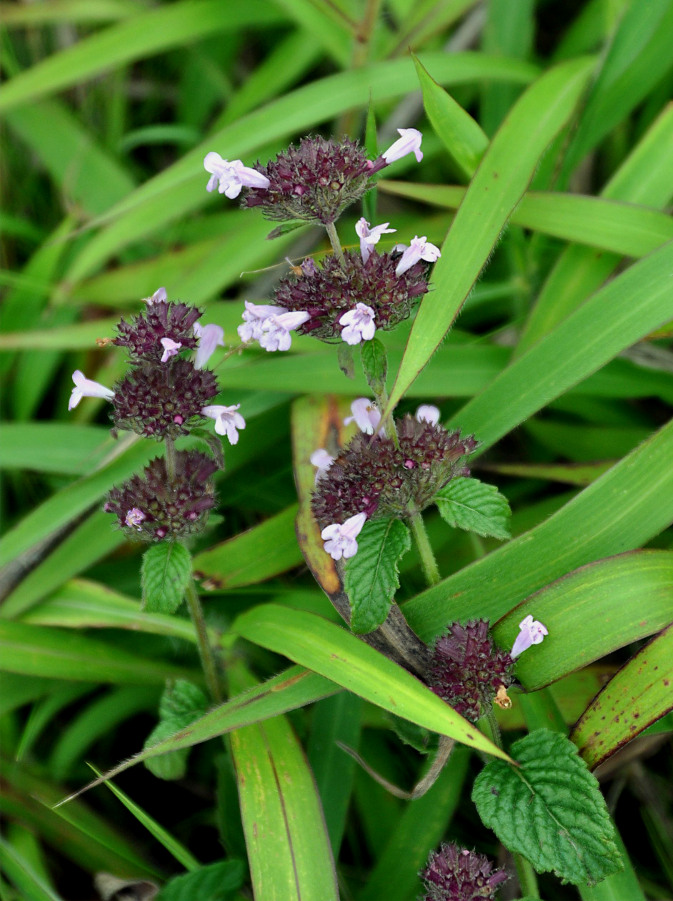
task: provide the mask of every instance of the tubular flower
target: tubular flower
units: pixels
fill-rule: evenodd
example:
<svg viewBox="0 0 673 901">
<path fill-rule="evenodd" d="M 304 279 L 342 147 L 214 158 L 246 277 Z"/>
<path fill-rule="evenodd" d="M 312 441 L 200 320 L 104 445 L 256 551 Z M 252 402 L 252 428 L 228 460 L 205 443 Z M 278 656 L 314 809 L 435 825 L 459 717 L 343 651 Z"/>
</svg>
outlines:
<svg viewBox="0 0 673 901">
<path fill-rule="evenodd" d="M 335 458 L 324 448 L 320 448 L 313 452 L 310 457 L 311 464 L 316 467 L 315 480 L 316 484 L 325 474 L 334 461 Z"/>
<path fill-rule="evenodd" d="M 373 250 L 365 265 L 359 251 L 345 250 L 343 266 L 334 255 L 327 256 L 319 267 L 312 267 L 310 274 L 297 275 L 294 271 L 280 280 L 274 294 L 274 302 L 285 311 L 306 311 L 310 318 L 297 330 L 301 334 L 309 334 L 328 343 L 342 341 L 342 315 L 352 311 L 360 304 L 372 310 L 376 329 L 389 330 L 408 317 L 417 301 L 428 289 L 424 263 L 419 263 L 400 275 L 396 275 L 396 257 L 391 254 L 379 254 Z"/>
<path fill-rule="evenodd" d="M 77 370 L 71 375 L 75 386 L 72 390 L 68 405 L 68 410 L 71 410 L 77 406 L 83 397 L 97 397 L 112 400 L 114 397 L 114 392 L 103 385 L 95 381 L 87 379 L 81 371 Z"/>
<path fill-rule="evenodd" d="M 262 336 L 264 323 L 269 317 L 281 314 L 288 311 L 281 307 L 273 305 L 258 305 L 245 301 L 245 309 L 242 315 L 244 322 L 237 330 L 242 341 L 246 343 L 256 340 L 258 341 Z"/>
<path fill-rule="evenodd" d="M 351 411 L 352 415 L 344 419 L 344 425 L 348 425 L 352 422 L 355 422 L 359 429 L 366 434 L 372 435 L 379 425 L 381 418 L 381 413 L 373 402 L 366 398 L 359 398 L 351 403 Z"/>
<path fill-rule="evenodd" d="M 199 342 L 194 365 L 198 371 L 204 367 L 218 346 L 224 346 L 224 330 L 219 326 L 213 323 L 202 327 L 198 322 L 193 325 L 193 331 Z"/>
<path fill-rule="evenodd" d="M 423 158 L 423 154 L 420 149 L 422 140 L 422 133 L 416 129 L 412 128 L 405 129 L 397 129 L 400 138 L 395 141 L 381 156 L 388 165 L 389 164 L 400 159 L 410 153 L 414 153 L 417 162 L 421 162 Z"/>
<path fill-rule="evenodd" d="M 161 360 L 162 363 L 166 363 L 170 358 L 177 355 L 182 346 L 181 342 L 176 342 L 169 338 L 162 338 L 160 342 L 164 350 Z"/>
<path fill-rule="evenodd" d="M 510 655 L 513 659 L 517 657 L 524 651 L 533 645 L 540 644 L 548 634 L 547 628 L 540 622 L 533 619 L 532 615 L 528 615 L 521 622 L 519 626 L 520 632 L 515 641 L 512 649 Z"/>
<path fill-rule="evenodd" d="M 385 435 L 359 432 L 339 454 L 329 469 L 316 485 L 312 499 L 312 511 L 321 528 L 333 523 L 343 522 L 354 515 L 363 512 L 370 518 L 407 517 L 429 505 L 438 491 L 453 477 L 469 475 L 465 459 L 476 448 L 476 441 L 470 435 L 462 439 L 459 432 L 450 433 L 439 424 L 420 422 L 408 415 L 397 421 L 399 448 Z M 365 424 L 372 430 L 378 426 L 378 419 Z M 353 403 L 354 418 L 359 414 Z"/>
<path fill-rule="evenodd" d="M 419 422 L 426 421 L 435 426 L 439 422 L 440 412 L 436 406 L 432 405 L 420 405 L 416 412 L 415 417 Z"/>
<path fill-rule="evenodd" d="M 397 229 L 392 229 L 388 228 L 389 222 L 377 226 L 371 227 L 363 216 L 356 224 L 355 229 L 357 234 L 360 239 L 360 249 L 363 263 L 366 264 L 371 254 L 373 246 L 378 243 L 383 234 L 388 234 L 395 233 Z"/>
<path fill-rule="evenodd" d="M 151 297 L 144 298 L 145 303 L 149 306 L 155 303 L 166 303 L 167 299 L 167 293 L 165 287 L 160 287 L 155 291 Z"/>
<path fill-rule="evenodd" d="M 365 304 L 358 302 L 354 310 L 351 310 L 345 313 L 340 317 L 339 322 L 343 327 L 341 334 L 342 339 L 349 345 L 358 345 L 364 341 L 373 339 L 376 331 L 376 327 L 374 319 L 374 310 Z"/>
<path fill-rule="evenodd" d="M 269 181 L 265 188 L 250 186 L 243 199 L 243 206 L 260 207 L 267 218 L 279 221 L 297 219 L 329 224 L 335 221 L 345 207 L 360 199 L 369 186 L 370 164 L 358 143 L 345 138 L 341 141 L 327 140 L 319 136 L 302 138 L 298 146 L 292 145 L 266 165 L 256 164 L 256 170 Z"/>
<path fill-rule="evenodd" d="M 428 673 L 428 681 L 433 692 L 445 701 L 464 717 L 472 722 L 476 722 L 491 709 L 500 687 L 507 688 L 512 682 L 513 659 L 510 655 L 495 647 L 489 633 L 489 624 L 487 620 L 472 620 L 464 626 L 457 622 L 450 624 L 446 634 L 438 639 L 434 647 Z"/>
<path fill-rule="evenodd" d="M 164 458 L 156 458 L 145 468 L 142 475 L 137 474 L 121 486 L 111 489 L 103 510 L 117 515 L 119 524 L 129 537 L 149 542 L 172 538 L 181 538 L 201 531 L 205 525 L 208 511 L 214 506 L 215 500 L 212 476 L 218 467 L 214 460 L 199 451 L 177 451 L 175 481 L 169 479 Z"/>
<path fill-rule="evenodd" d="M 346 520 L 343 524 L 333 523 L 322 529 L 321 536 L 324 542 L 324 549 L 335 560 L 351 558 L 357 553 L 358 547 L 356 539 L 363 527 L 367 518 L 366 513 L 359 513 Z"/>
<path fill-rule="evenodd" d="M 228 161 L 223 159 L 217 152 L 209 152 L 204 159 L 204 167 L 211 175 L 206 190 L 211 193 L 217 186 L 219 192 L 231 199 L 237 198 L 243 188 L 267 189 L 269 185 L 268 179 L 256 169 L 244 166 L 241 160 Z"/>
<path fill-rule="evenodd" d="M 269 352 L 289 350 L 291 343 L 291 331 L 297 329 L 309 319 L 309 314 L 304 311 L 285 312 L 269 317 L 262 322 L 259 345 Z"/>
<path fill-rule="evenodd" d="M 439 851 L 430 853 L 427 866 L 419 875 L 425 884 L 426 894 L 421 901 L 493 901 L 497 887 L 509 878 L 503 869 L 495 869 L 486 856 L 473 851 L 459 848 L 456 844 L 441 843 Z"/>
<path fill-rule="evenodd" d="M 195 349 L 197 344 L 193 331 L 193 326 L 202 315 L 202 311 L 195 307 L 181 303 L 175 303 L 156 300 L 150 304 L 128 323 L 122 318 L 117 326 L 117 337 L 111 342 L 117 346 L 127 347 L 133 361 L 142 360 L 165 363 L 161 356 L 167 351 L 162 339 L 168 339 L 171 343 L 168 347 L 173 347 L 177 344 L 183 349 Z"/>
<path fill-rule="evenodd" d="M 245 428 L 246 424 L 242 415 L 237 412 L 240 407 L 240 403 L 232 406 L 212 405 L 204 407 L 201 411 L 202 415 L 215 420 L 215 432 L 221 435 L 226 435 L 232 446 L 238 442 L 238 430 Z"/>
<path fill-rule="evenodd" d="M 427 241 L 426 236 L 419 237 L 415 236 L 409 246 L 402 244 L 398 244 L 395 249 L 402 252 L 402 257 L 398 260 L 395 272 L 397 276 L 401 275 L 421 260 L 432 263 L 441 257 L 441 252 L 435 245 Z"/>
</svg>

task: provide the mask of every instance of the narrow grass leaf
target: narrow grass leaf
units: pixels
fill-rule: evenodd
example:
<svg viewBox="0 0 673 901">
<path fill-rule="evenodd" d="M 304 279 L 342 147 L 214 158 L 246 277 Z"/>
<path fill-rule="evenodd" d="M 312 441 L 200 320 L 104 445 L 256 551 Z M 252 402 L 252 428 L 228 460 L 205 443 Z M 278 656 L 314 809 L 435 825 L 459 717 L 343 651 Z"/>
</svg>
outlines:
<svg viewBox="0 0 673 901">
<path fill-rule="evenodd" d="M 577 723 L 571 734 L 571 739 L 579 747 L 581 756 L 592 769 L 597 766 L 634 738 L 650 725 L 668 713 L 673 707 L 673 624 L 646 645 L 612 678 L 592 702 Z M 639 616 L 642 597 L 637 602 Z M 673 592 L 669 587 L 669 603 Z"/>
<path fill-rule="evenodd" d="M 162 888 L 154 901 L 192 901 L 197 898 L 201 901 L 226 901 L 233 899 L 245 880 L 246 869 L 242 861 L 236 860 L 226 860 L 202 866 L 192 872 L 171 878 Z M 237 894 L 237 899 L 242 896 Z"/>
<path fill-rule="evenodd" d="M 390 396 L 388 411 L 393 408 L 428 361 L 450 328 L 464 301 L 477 279 L 511 214 L 527 188 L 543 152 L 571 115 L 589 74 L 589 63 L 585 60 L 575 60 L 549 71 L 534 83 L 517 103 L 489 147 L 468 189 L 442 248 L 442 257 L 435 267 L 432 280 L 433 289 L 421 302 L 409 339 L 406 351 Z M 521 134 L 526 134 L 526 141 L 522 143 Z"/>
<path fill-rule="evenodd" d="M 62 897 L 49 885 L 42 879 L 41 875 L 36 872 L 29 862 L 10 842 L 0 837 L 0 862 L 3 872 L 17 890 L 20 890 L 25 901 L 63 901 Z"/>
</svg>

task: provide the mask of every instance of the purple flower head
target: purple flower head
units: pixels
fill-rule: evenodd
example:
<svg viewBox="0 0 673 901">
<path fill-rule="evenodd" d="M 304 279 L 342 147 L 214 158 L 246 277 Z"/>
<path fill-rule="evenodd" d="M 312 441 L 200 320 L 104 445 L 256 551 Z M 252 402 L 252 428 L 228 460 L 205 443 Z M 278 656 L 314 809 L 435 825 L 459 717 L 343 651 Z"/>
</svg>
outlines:
<svg viewBox="0 0 673 901">
<path fill-rule="evenodd" d="M 427 866 L 419 875 L 425 884 L 426 894 L 421 901 L 493 901 L 497 887 L 509 878 L 505 870 L 495 869 L 487 857 L 474 851 L 459 848 L 456 844 L 441 843 L 439 851 L 430 853 Z"/>
<path fill-rule="evenodd" d="M 422 133 L 416 129 L 412 128 L 406 129 L 397 129 L 400 138 L 395 141 L 382 155 L 382 157 L 388 165 L 389 164 L 400 159 L 410 153 L 414 154 L 418 163 L 423 159 L 423 154 L 420 149 L 422 140 Z"/>
<path fill-rule="evenodd" d="M 152 362 L 143 362 L 133 367 L 127 375 L 117 384 L 114 396 L 112 417 L 116 427 L 123 430 L 129 430 L 145 436 L 162 439 L 166 436 L 173 438 L 189 433 L 189 420 L 202 417 L 201 410 L 218 391 L 216 377 L 208 370 L 196 370 L 188 360 L 177 358 L 165 366 Z"/>
<path fill-rule="evenodd" d="M 468 473 L 465 464 L 467 456 L 476 448 L 476 441 L 471 437 L 461 438 L 459 431 L 450 433 L 440 425 L 406 416 L 396 422 L 399 447 L 391 439 L 380 433 L 372 434 L 379 424 L 378 411 L 363 397 L 352 404 L 353 419 L 368 430 L 369 434 L 359 431 L 341 452 L 315 487 L 312 499 L 312 510 L 321 529 L 332 523 L 342 523 L 354 515 L 364 512 L 368 518 L 407 517 L 431 504 L 438 490 L 454 477 Z"/>
<path fill-rule="evenodd" d="M 157 362 L 165 362 L 173 355 L 169 350 L 169 355 L 163 359 L 167 349 L 163 339 L 171 342 L 167 348 L 195 349 L 197 344 L 192 328 L 203 313 L 197 308 L 183 303 L 174 303 L 157 300 L 150 304 L 128 323 L 122 318 L 117 326 L 117 336 L 112 343 L 127 348 L 134 363 L 143 360 Z"/>
<path fill-rule="evenodd" d="M 426 236 L 419 237 L 415 236 L 412 240 L 409 246 L 402 244 L 396 245 L 395 250 L 402 252 L 402 257 L 398 260 L 395 272 L 398 276 L 401 275 L 421 260 L 428 262 L 435 262 L 441 255 L 440 250 L 433 244 L 427 241 Z"/>
<path fill-rule="evenodd" d="M 489 633 L 489 624 L 487 620 L 472 620 L 464 626 L 459 623 L 450 624 L 445 635 L 439 638 L 434 647 L 428 674 L 428 681 L 433 691 L 463 716 L 472 722 L 476 722 L 491 709 L 501 687 L 507 688 L 512 682 L 513 661 L 510 655 L 495 647 Z"/>
<path fill-rule="evenodd" d="M 389 330 L 408 317 L 417 301 L 428 289 L 424 265 L 420 263 L 398 276 L 395 271 L 398 257 L 392 254 L 378 254 L 374 249 L 365 264 L 357 251 L 345 250 L 343 264 L 333 255 L 327 256 L 311 275 L 297 275 L 294 271 L 280 280 L 274 295 L 274 302 L 284 310 L 308 312 L 310 318 L 297 330 L 302 334 L 308 334 L 327 342 L 341 342 L 344 325 L 342 317 L 358 308 L 358 303 L 374 312 L 365 334 L 371 334 L 371 328 Z M 347 335 L 355 339 L 356 333 L 349 330 Z"/>
<path fill-rule="evenodd" d="M 151 542 L 169 538 L 182 538 L 202 531 L 206 523 L 208 511 L 216 504 L 212 477 L 218 466 L 210 457 L 197 451 L 177 451 L 176 456 L 176 470 L 174 483 L 169 479 L 164 458 L 156 458 L 145 468 L 142 475 L 137 474 L 121 486 L 115 487 L 109 492 L 104 510 L 117 516 L 119 524 L 130 538 Z"/>
<path fill-rule="evenodd" d="M 356 224 L 355 229 L 357 234 L 360 239 L 360 248 L 362 259 L 365 265 L 371 254 L 373 246 L 377 244 L 383 234 L 388 234 L 395 233 L 396 229 L 388 229 L 389 221 L 377 226 L 371 227 L 368 221 L 362 217 Z"/>
<path fill-rule="evenodd" d="M 351 558 L 357 553 L 358 547 L 356 539 L 363 527 L 367 518 L 366 513 L 360 513 L 351 517 L 342 524 L 334 523 L 322 529 L 321 536 L 324 542 L 324 549 L 335 560 Z"/>
<path fill-rule="evenodd" d="M 77 370 L 71 375 L 75 386 L 72 391 L 67 410 L 71 410 L 77 406 L 83 397 L 97 397 L 112 400 L 114 397 L 114 392 L 103 385 L 95 381 L 87 379 L 81 371 Z"/>
<path fill-rule="evenodd" d="M 348 344 L 354 346 L 366 341 L 373 339 L 376 331 L 376 327 L 374 317 L 374 310 L 365 304 L 357 302 L 356 308 L 345 313 L 340 317 L 339 322 L 343 327 L 341 334 L 342 340 Z"/>
<path fill-rule="evenodd" d="M 232 406 L 212 405 L 204 407 L 201 411 L 202 415 L 215 420 L 215 430 L 218 435 L 226 435 L 232 446 L 238 442 L 238 430 L 244 429 L 246 424 L 242 415 L 237 412 L 240 407 L 240 403 Z"/>
<path fill-rule="evenodd" d="M 267 218 L 279 221 L 299 219 L 327 224 L 333 223 L 347 206 L 360 199 L 368 187 L 370 172 L 367 158 L 358 143 L 345 138 L 341 141 L 327 140 L 319 136 L 310 136 L 301 140 L 299 146 L 292 145 L 265 166 L 256 163 L 256 170 L 268 180 L 268 186 L 264 188 L 250 187 L 244 197 L 243 206 L 260 207 Z"/>
<path fill-rule="evenodd" d="M 244 166 L 241 160 L 227 161 L 215 152 L 209 152 L 204 159 L 204 167 L 211 175 L 207 185 L 207 191 L 211 192 L 217 187 L 219 192 L 231 199 L 238 197 L 243 187 L 250 188 L 265 189 L 269 187 L 269 182 L 267 178 L 255 169 Z"/>
<path fill-rule="evenodd" d="M 540 644 L 548 633 L 547 628 L 539 621 L 533 620 L 533 616 L 529 614 L 521 622 L 519 626 L 520 632 L 515 641 L 510 655 L 513 659 L 517 657 L 524 651 L 533 645 Z"/>
<path fill-rule="evenodd" d="M 213 324 L 202 326 L 197 322 L 193 327 L 193 331 L 199 342 L 194 365 L 197 370 L 204 368 L 204 367 L 218 346 L 224 346 L 224 331 L 220 326 Z"/>
</svg>

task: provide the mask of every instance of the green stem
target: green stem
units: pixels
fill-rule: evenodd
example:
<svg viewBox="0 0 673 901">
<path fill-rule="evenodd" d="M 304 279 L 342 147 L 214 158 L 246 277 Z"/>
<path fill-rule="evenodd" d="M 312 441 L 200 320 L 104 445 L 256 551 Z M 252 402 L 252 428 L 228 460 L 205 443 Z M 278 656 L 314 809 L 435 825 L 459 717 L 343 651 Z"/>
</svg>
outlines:
<svg viewBox="0 0 673 901">
<path fill-rule="evenodd" d="M 222 698 L 214 653 L 209 641 L 203 611 L 194 581 L 190 579 L 186 593 L 186 599 L 191 619 L 195 629 L 200 658 L 208 689 L 214 701 L 220 703 Z"/>
<path fill-rule="evenodd" d="M 421 513 L 416 513 L 412 516 L 408 518 L 421 560 L 422 567 L 429 586 L 436 585 L 440 580 L 440 575 L 435 556 L 430 543 Z"/>
<path fill-rule="evenodd" d="M 165 460 L 168 479 L 169 483 L 172 485 L 176 482 L 177 462 L 177 454 L 174 442 L 171 438 L 166 437 L 164 442 L 165 446 Z"/>
<path fill-rule="evenodd" d="M 343 268 L 345 265 L 345 259 L 338 235 L 334 223 L 327 223 L 325 226 L 333 251 Z"/>
</svg>

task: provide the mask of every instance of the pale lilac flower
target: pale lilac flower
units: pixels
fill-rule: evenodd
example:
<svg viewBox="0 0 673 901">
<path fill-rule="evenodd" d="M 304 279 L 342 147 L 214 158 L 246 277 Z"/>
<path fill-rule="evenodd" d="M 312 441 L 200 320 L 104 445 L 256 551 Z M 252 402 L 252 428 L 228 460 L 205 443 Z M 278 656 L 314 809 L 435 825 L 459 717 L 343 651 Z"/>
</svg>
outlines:
<svg viewBox="0 0 673 901">
<path fill-rule="evenodd" d="M 366 398 L 359 398 L 352 402 L 351 407 L 352 416 L 348 417 L 344 420 L 344 425 L 348 425 L 354 421 L 361 430 L 366 434 L 373 434 L 380 422 L 381 418 L 381 413 L 373 402 Z"/>
<path fill-rule="evenodd" d="M 346 312 L 339 319 L 339 323 L 344 326 L 341 333 L 341 337 L 348 345 L 358 345 L 363 341 L 367 341 L 373 339 L 376 331 L 376 327 L 374 319 L 374 310 L 368 305 L 358 302 L 355 309 Z"/>
<path fill-rule="evenodd" d="M 270 316 L 262 322 L 261 330 L 262 334 L 258 339 L 261 347 L 269 352 L 289 350 L 291 343 L 291 331 L 297 328 L 310 318 L 310 313 L 302 311 L 294 311 L 292 312 L 284 312 L 279 315 Z"/>
<path fill-rule="evenodd" d="M 80 370 L 76 370 L 72 376 L 75 387 L 72 391 L 68 406 L 69 411 L 77 406 L 83 397 L 98 397 L 110 400 L 114 397 L 114 392 L 101 384 L 95 381 L 87 379 Z"/>
<path fill-rule="evenodd" d="M 423 154 L 420 149 L 422 138 L 422 133 L 416 129 L 412 128 L 397 130 L 401 137 L 392 144 L 382 155 L 383 159 L 389 164 L 413 152 L 418 163 L 423 159 Z"/>
<path fill-rule="evenodd" d="M 324 549 L 335 560 L 351 558 L 357 553 L 358 547 L 356 539 L 363 527 L 367 518 L 366 513 L 360 513 L 349 518 L 342 524 L 330 524 L 322 530 L 321 536 L 324 541 Z"/>
<path fill-rule="evenodd" d="M 438 422 L 440 417 L 440 411 L 435 405 L 424 405 L 419 406 L 416 412 L 415 417 L 417 421 L 421 422 L 425 421 L 435 426 Z"/>
<path fill-rule="evenodd" d="M 201 413 L 205 416 L 215 420 L 215 430 L 218 435 L 226 435 L 232 446 L 238 442 L 238 430 L 245 428 L 246 424 L 244 418 L 237 412 L 240 406 L 240 404 L 230 406 L 216 405 L 210 405 L 202 408 Z"/>
<path fill-rule="evenodd" d="M 153 305 L 155 303 L 165 303 L 167 300 L 167 293 L 165 287 L 161 287 L 157 289 L 151 297 L 144 298 L 145 303 L 149 306 Z"/>
<path fill-rule="evenodd" d="M 263 324 L 269 317 L 285 313 L 287 310 L 282 307 L 271 305 L 257 305 L 245 300 L 245 310 L 242 315 L 244 321 L 243 325 L 238 327 L 238 333 L 242 341 L 247 343 L 254 340 L 259 340 L 262 335 L 262 328 Z"/>
<path fill-rule="evenodd" d="M 310 463 L 316 467 L 315 480 L 316 485 L 319 480 L 323 478 L 335 459 L 326 449 L 320 448 L 312 453 L 310 457 Z"/>
<path fill-rule="evenodd" d="M 363 263 L 366 263 L 370 256 L 374 245 L 378 243 L 383 234 L 391 234 L 397 230 L 388 228 L 389 222 L 370 228 L 369 222 L 363 217 L 357 221 L 355 228 L 356 232 L 360 239 L 360 247 Z"/>
<path fill-rule="evenodd" d="M 233 199 L 237 197 L 243 187 L 267 189 L 270 184 L 269 180 L 255 169 L 244 166 L 241 160 L 228 161 L 223 159 L 217 152 L 209 152 L 204 159 L 204 167 L 211 175 L 207 185 L 207 191 L 212 192 L 217 185 L 219 193 L 224 193 L 228 198 Z"/>
<path fill-rule="evenodd" d="M 510 654 L 513 660 L 532 645 L 540 644 L 548 633 L 547 628 L 540 622 L 533 619 L 532 615 L 529 615 L 519 624 L 520 632 L 515 641 Z"/>
<path fill-rule="evenodd" d="M 127 512 L 124 520 L 127 527 L 134 528 L 141 531 L 141 524 L 146 519 L 146 515 L 138 507 L 133 507 Z"/>
<path fill-rule="evenodd" d="M 440 250 L 433 244 L 427 241 L 426 236 L 419 237 L 415 236 L 408 247 L 403 244 L 396 245 L 395 249 L 403 252 L 395 271 L 398 276 L 402 274 L 413 266 L 420 260 L 424 260 L 428 262 L 435 262 L 441 255 Z"/>
<path fill-rule="evenodd" d="M 193 332 L 199 340 L 194 366 L 198 370 L 202 369 L 208 361 L 214 352 L 217 346 L 224 346 L 224 330 L 219 326 L 213 323 L 202 327 L 198 322 L 193 325 Z"/>
<path fill-rule="evenodd" d="M 164 352 L 161 358 L 161 362 L 164 363 L 177 354 L 182 346 L 182 342 L 176 342 L 169 338 L 165 337 L 160 339 L 160 342 L 164 349 Z"/>
</svg>

